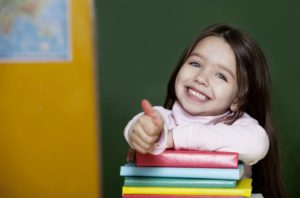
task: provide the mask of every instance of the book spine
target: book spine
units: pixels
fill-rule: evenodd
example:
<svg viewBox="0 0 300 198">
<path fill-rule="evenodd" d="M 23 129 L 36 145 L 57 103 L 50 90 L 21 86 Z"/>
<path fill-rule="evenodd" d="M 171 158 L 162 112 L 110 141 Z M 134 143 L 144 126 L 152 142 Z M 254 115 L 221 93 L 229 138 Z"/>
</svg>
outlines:
<svg viewBox="0 0 300 198">
<path fill-rule="evenodd" d="M 208 179 L 204 179 L 182 178 L 173 178 L 151 177 L 136 177 L 132 176 L 134 177 L 125 177 L 124 184 L 124 186 L 149 187 L 180 187 L 201 188 L 234 188 L 236 185 L 236 180 L 222 180 L 214 179 L 216 180 Z"/>
<path fill-rule="evenodd" d="M 131 187 L 123 186 L 122 191 L 122 195 L 132 194 L 149 195 L 198 195 L 219 196 L 239 196 L 250 197 L 252 188 L 251 184 L 253 179 L 249 179 L 245 178 L 240 180 L 235 188 L 182 188 L 160 187 Z"/>
<path fill-rule="evenodd" d="M 238 154 L 231 152 L 222 152 L 200 151 L 196 151 L 174 150 L 167 150 L 162 153 L 158 155 L 136 153 L 136 165 L 139 167 L 149 166 L 172 167 L 192 167 L 213 168 L 238 168 Z"/>
<path fill-rule="evenodd" d="M 151 187 L 129 187 L 123 186 L 123 195 L 126 194 L 151 194 L 172 195 L 208 195 L 213 196 L 211 195 L 217 196 L 215 195 L 221 196 L 219 195 L 234 196 L 241 196 L 250 197 L 251 193 L 251 189 L 246 190 L 238 189 L 233 189 L 213 188 L 181 188 Z"/>
<path fill-rule="evenodd" d="M 122 196 L 124 197 L 122 198 L 244 198 L 241 196 L 213 196 L 197 195 L 139 195 L 131 194 L 127 194 Z"/>
<path fill-rule="evenodd" d="M 178 168 L 156 167 L 145 167 L 125 166 L 121 166 L 120 176 L 136 176 L 159 177 L 165 177 L 188 178 L 195 178 L 218 179 L 224 179 L 239 180 L 243 174 L 244 172 L 244 165 L 240 164 L 238 168 L 234 169 L 212 168 Z"/>
</svg>

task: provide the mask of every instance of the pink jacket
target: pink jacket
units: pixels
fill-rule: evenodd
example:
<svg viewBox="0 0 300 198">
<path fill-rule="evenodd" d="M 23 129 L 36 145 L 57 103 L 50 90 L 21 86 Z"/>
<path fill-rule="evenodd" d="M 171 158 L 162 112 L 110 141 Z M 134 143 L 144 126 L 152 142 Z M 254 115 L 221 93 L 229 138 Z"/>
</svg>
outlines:
<svg viewBox="0 0 300 198">
<path fill-rule="evenodd" d="M 159 138 L 155 146 L 155 149 L 150 153 L 155 154 L 159 154 L 165 150 L 167 142 L 167 134 L 169 130 L 173 130 L 174 149 L 200 150 L 217 151 L 230 151 L 239 153 L 239 160 L 240 160 L 249 165 L 253 165 L 264 157 L 268 151 L 269 145 L 269 140 L 264 128 L 261 127 L 255 119 L 251 117 L 246 113 L 231 125 L 227 125 L 222 123 L 213 124 L 214 120 L 221 116 L 192 116 L 183 110 L 179 103 L 176 102 L 171 110 L 164 109 L 163 107 L 154 107 L 162 116 L 164 120 L 164 129 Z M 142 113 L 137 115 L 129 122 L 124 131 L 124 135 L 129 145 L 129 135 L 131 127 Z"/>
</svg>

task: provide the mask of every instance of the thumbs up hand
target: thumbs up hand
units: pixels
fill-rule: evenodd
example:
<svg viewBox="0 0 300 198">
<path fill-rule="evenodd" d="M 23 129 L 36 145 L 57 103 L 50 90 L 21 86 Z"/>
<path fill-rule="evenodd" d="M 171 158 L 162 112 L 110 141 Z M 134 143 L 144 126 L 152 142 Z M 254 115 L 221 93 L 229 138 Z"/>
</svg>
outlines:
<svg viewBox="0 0 300 198">
<path fill-rule="evenodd" d="M 159 127 L 160 126 L 162 127 L 163 124 L 163 120 L 161 116 L 158 112 L 159 111 L 154 110 L 152 106 L 148 100 L 144 99 L 143 99 L 141 103 L 141 106 L 145 114 L 146 115 L 150 117 L 153 121 L 155 125 Z"/>
<path fill-rule="evenodd" d="M 137 151 L 141 153 L 148 153 L 152 151 L 157 140 L 159 136 L 163 129 L 164 123 L 163 119 L 159 112 L 154 109 L 148 100 L 144 99 L 141 103 L 141 106 L 144 112 L 145 113 L 141 116 L 139 118 L 132 127 L 129 139 L 129 141 L 132 147 Z"/>
</svg>

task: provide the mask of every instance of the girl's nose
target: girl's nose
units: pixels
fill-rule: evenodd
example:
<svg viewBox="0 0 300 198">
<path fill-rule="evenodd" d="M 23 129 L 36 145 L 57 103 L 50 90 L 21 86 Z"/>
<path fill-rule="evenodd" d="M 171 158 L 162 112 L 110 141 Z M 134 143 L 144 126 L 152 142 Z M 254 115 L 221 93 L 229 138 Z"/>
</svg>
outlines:
<svg viewBox="0 0 300 198">
<path fill-rule="evenodd" d="M 194 80 L 197 84 L 207 86 L 209 85 L 208 76 L 208 74 L 203 71 L 199 72 L 198 71 L 197 75 L 196 75 Z"/>
</svg>

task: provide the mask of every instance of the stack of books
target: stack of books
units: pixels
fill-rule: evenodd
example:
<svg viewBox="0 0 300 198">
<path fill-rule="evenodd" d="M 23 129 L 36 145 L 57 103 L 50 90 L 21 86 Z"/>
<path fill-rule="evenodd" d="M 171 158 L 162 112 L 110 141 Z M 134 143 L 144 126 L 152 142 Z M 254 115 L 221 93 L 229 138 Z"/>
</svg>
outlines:
<svg viewBox="0 0 300 198">
<path fill-rule="evenodd" d="M 131 162 L 121 166 L 120 175 L 124 177 L 124 185 L 122 190 L 123 198 L 209 198 L 235 198 L 250 197 L 252 188 L 251 184 L 252 180 L 249 178 L 242 178 L 244 171 L 244 165 L 238 162 L 238 154 L 230 152 L 189 151 L 179 150 L 167 150 L 159 155 L 144 154 L 136 153 L 136 163 Z"/>
</svg>

